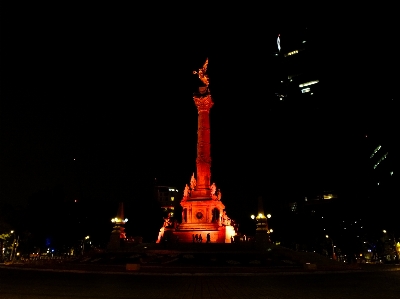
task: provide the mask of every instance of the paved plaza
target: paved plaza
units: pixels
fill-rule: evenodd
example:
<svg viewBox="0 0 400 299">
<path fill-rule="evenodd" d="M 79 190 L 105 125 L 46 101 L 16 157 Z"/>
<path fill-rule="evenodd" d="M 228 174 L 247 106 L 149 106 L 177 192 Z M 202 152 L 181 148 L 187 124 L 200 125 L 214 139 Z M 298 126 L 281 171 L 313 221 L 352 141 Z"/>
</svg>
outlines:
<svg viewBox="0 0 400 299">
<path fill-rule="evenodd" d="M 227 298 L 231 299 L 252 298 L 274 299 L 281 298 L 378 298 L 398 298 L 400 291 L 400 271 L 361 271 L 309 273 L 275 273 L 254 275 L 250 274 L 223 275 L 203 274 L 196 275 L 190 274 L 143 275 L 114 273 L 102 274 L 7 269 L 0 267 L 0 298 L 4 299 L 13 298 L 87 298 L 162 298 L 167 299 L 174 298 L 213 298 L 218 299 Z"/>
</svg>

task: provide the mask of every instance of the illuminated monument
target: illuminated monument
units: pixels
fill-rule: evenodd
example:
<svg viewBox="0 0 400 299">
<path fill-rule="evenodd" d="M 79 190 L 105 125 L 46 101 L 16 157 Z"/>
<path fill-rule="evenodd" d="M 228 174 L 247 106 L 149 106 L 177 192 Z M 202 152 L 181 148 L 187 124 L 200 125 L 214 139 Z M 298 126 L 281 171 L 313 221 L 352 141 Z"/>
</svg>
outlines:
<svg viewBox="0 0 400 299">
<path fill-rule="evenodd" d="M 126 239 L 125 229 L 124 226 L 128 219 L 124 218 L 124 207 L 122 202 L 120 202 L 118 208 L 117 217 L 113 218 L 111 221 L 114 225 L 107 248 L 110 250 L 115 250 L 120 249 L 122 241 Z"/>
<path fill-rule="evenodd" d="M 203 67 L 193 73 L 198 75 L 204 86 L 200 87 L 198 93 L 194 93 L 194 101 L 198 111 L 198 123 L 197 156 L 196 160 L 197 176 L 193 173 L 189 185 L 186 184 L 181 202 L 182 210 L 182 223 L 173 227 L 169 217 L 165 219 L 164 227 L 160 231 L 158 242 L 169 239 L 181 242 L 195 242 L 195 235 L 200 236 L 203 242 L 224 243 L 230 243 L 233 238 L 236 234 L 235 230 L 225 212 L 225 207 L 221 201 L 221 191 L 210 181 L 211 175 L 210 136 L 210 128 L 209 113 L 213 103 L 209 89 L 209 79 L 206 73 L 208 62 L 208 58 Z"/>
</svg>

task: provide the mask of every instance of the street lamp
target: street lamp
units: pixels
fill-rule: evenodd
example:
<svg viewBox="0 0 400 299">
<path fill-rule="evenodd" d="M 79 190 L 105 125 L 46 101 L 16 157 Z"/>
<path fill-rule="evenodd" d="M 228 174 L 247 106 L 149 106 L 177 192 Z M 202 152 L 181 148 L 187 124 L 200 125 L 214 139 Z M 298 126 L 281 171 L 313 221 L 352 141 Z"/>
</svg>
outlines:
<svg viewBox="0 0 400 299">
<path fill-rule="evenodd" d="M 14 257 L 14 250 L 17 250 L 15 249 L 16 241 L 15 236 L 15 232 L 16 231 L 12 230 L 11 229 L 10 234 L 14 235 L 13 236 L 13 240 L 12 244 L 11 251 L 9 259 L 11 261 L 13 261 Z"/>
<path fill-rule="evenodd" d="M 329 237 L 329 235 L 324 236 L 326 237 L 326 238 L 331 240 L 332 248 L 332 259 L 335 260 L 336 260 L 335 252 L 334 249 L 336 246 L 335 247 L 332 239 L 332 238 Z"/>
<path fill-rule="evenodd" d="M 87 236 L 85 236 L 83 241 L 82 239 L 82 247 L 81 245 L 82 249 L 81 254 L 84 255 L 85 245 L 85 240 L 89 240 L 90 236 L 89 235 Z"/>
</svg>

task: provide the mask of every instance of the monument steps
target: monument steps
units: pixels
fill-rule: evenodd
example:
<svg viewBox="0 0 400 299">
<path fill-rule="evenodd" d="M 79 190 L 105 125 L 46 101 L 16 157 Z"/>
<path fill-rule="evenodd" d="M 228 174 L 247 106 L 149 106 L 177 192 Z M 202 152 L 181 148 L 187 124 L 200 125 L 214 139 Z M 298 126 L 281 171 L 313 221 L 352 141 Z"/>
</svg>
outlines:
<svg viewBox="0 0 400 299">
<path fill-rule="evenodd" d="M 195 224 L 197 225 L 189 224 L 182 224 L 175 230 L 178 231 L 197 231 L 195 230 L 204 231 L 218 231 L 219 229 L 219 227 L 213 224 Z"/>
</svg>

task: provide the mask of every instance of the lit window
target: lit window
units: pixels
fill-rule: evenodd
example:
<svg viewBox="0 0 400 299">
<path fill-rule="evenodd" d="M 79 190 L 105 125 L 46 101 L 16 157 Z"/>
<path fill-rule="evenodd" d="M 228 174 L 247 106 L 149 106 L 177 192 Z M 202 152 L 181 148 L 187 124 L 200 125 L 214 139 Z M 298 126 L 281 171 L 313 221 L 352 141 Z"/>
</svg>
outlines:
<svg viewBox="0 0 400 299">
<path fill-rule="evenodd" d="M 279 52 L 281 50 L 280 41 L 280 33 L 277 38 L 277 45 Z"/>
<path fill-rule="evenodd" d="M 306 88 L 301 89 L 302 94 L 303 93 L 307 93 L 310 92 L 310 88 L 308 87 Z"/>
<path fill-rule="evenodd" d="M 174 201 L 174 197 L 171 197 L 171 201 Z"/>
<path fill-rule="evenodd" d="M 386 159 L 386 157 L 388 154 L 388 152 L 384 154 L 378 161 L 374 166 L 373 168 L 376 169 L 376 168 L 380 163 L 381 162 L 385 159 Z"/>
<path fill-rule="evenodd" d="M 376 148 L 375 149 L 370 157 L 371 159 L 375 154 L 381 147 L 381 145 L 380 145 Z"/>
<path fill-rule="evenodd" d="M 285 57 L 293 55 L 298 53 L 300 51 L 296 50 L 293 50 L 295 51 L 287 52 L 289 53 L 285 54 Z"/>
<path fill-rule="evenodd" d="M 299 85 L 300 88 L 315 84 L 319 82 L 319 80 L 314 80 L 312 81 L 306 82 Z"/>
</svg>

